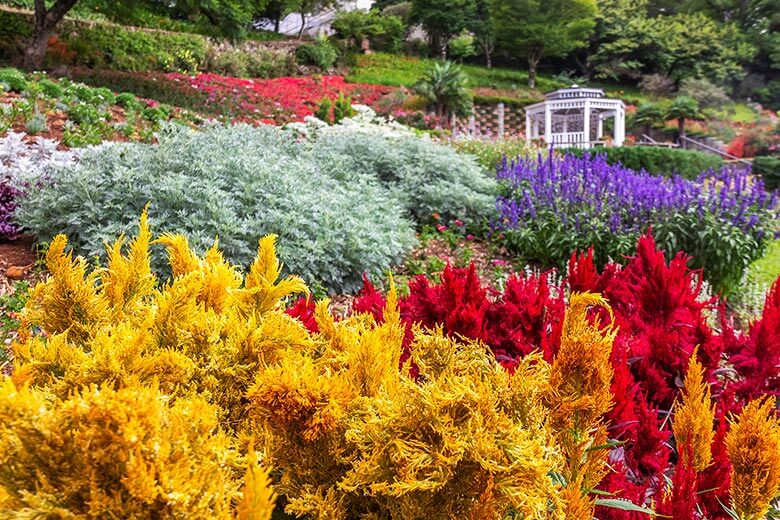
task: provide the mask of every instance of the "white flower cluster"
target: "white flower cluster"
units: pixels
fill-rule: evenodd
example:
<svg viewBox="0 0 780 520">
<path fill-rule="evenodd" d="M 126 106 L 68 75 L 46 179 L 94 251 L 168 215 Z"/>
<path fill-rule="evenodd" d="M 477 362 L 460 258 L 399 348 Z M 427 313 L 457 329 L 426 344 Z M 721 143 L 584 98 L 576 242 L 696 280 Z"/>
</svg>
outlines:
<svg viewBox="0 0 780 520">
<path fill-rule="evenodd" d="M 81 154 L 81 150 L 62 151 L 57 149 L 58 144 L 56 140 L 46 139 L 39 136 L 31 141 L 25 139 L 26 133 L 9 132 L 6 136 L 0 138 L 0 178 L 17 186 L 22 186 L 27 180 L 44 178 L 50 173 L 56 169 L 70 165 L 76 162 Z"/>
<path fill-rule="evenodd" d="M 364 105 L 353 105 L 356 114 L 350 118 L 346 118 L 337 124 L 331 125 L 314 116 L 307 116 L 303 123 L 291 123 L 285 126 L 299 136 L 312 139 L 325 135 L 361 134 L 378 136 L 390 139 L 413 136 L 417 135 L 414 130 L 392 119 L 388 119 L 377 115 L 373 109 Z"/>
</svg>

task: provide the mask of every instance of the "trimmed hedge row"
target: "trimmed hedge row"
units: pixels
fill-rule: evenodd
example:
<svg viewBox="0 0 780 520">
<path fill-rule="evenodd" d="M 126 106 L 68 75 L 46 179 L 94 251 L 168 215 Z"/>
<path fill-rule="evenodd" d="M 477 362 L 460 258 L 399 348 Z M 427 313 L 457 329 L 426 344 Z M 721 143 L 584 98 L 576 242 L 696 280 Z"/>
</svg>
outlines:
<svg viewBox="0 0 780 520">
<path fill-rule="evenodd" d="M 763 178 L 766 190 L 774 190 L 780 188 L 780 157 L 772 156 L 758 156 L 753 159 L 753 173 L 759 175 Z"/>
<path fill-rule="evenodd" d="M 643 170 L 652 175 L 670 176 L 674 174 L 678 174 L 687 179 L 695 179 L 703 172 L 711 169 L 717 171 L 724 165 L 722 158 L 716 155 L 696 151 L 642 146 L 625 146 L 623 147 L 600 148 L 590 153 L 606 154 L 608 164 L 619 163 L 629 169 L 637 171 Z M 582 158 L 584 150 L 576 148 L 561 150 L 561 153 L 570 153 Z"/>
</svg>

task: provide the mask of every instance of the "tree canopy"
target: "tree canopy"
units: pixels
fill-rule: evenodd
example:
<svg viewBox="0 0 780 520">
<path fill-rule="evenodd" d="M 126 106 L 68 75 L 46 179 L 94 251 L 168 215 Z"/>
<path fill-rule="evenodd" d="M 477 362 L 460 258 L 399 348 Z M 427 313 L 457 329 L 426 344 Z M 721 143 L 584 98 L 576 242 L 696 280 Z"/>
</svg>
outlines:
<svg viewBox="0 0 780 520">
<path fill-rule="evenodd" d="M 527 60 L 529 71 L 529 86 L 534 87 L 537 66 L 540 60 L 547 57 L 561 57 L 574 50 L 587 44 L 587 39 L 594 29 L 597 9 L 595 0 L 493 0 L 491 7 L 491 16 L 498 48 L 507 55 Z"/>
</svg>

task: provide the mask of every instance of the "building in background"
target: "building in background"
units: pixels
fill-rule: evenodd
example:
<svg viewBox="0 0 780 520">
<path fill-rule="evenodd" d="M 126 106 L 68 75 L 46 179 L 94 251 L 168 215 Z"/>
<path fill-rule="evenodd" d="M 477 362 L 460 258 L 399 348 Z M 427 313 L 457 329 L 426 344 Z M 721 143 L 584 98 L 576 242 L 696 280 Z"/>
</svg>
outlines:
<svg viewBox="0 0 780 520">
<path fill-rule="evenodd" d="M 322 34 L 329 35 L 333 33 L 331 24 L 337 12 L 342 11 L 350 11 L 358 9 L 369 10 L 375 0 L 354 0 L 339 2 L 337 8 L 332 8 L 324 9 L 318 12 L 310 13 L 306 16 L 306 25 L 303 32 L 304 35 L 313 36 L 317 36 Z M 299 13 L 291 13 L 280 22 L 280 32 L 285 35 L 296 36 L 299 34 L 301 27 L 301 17 Z M 274 30 L 273 22 L 264 22 L 257 27 L 266 30 Z"/>
</svg>

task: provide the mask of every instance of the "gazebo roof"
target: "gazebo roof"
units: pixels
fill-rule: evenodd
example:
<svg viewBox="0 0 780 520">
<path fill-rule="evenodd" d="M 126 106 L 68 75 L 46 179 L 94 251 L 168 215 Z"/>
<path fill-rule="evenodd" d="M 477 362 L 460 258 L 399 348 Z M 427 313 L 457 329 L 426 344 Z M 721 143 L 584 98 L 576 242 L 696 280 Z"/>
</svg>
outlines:
<svg viewBox="0 0 780 520">
<path fill-rule="evenodd" d="M 580 87 L 575 84 L 568 88 L 560 89 L 544 94 L 545 100 L 557 100 L 581 98 L 604 98 L 605 95 L 602 89 Z"/>
</svg>

